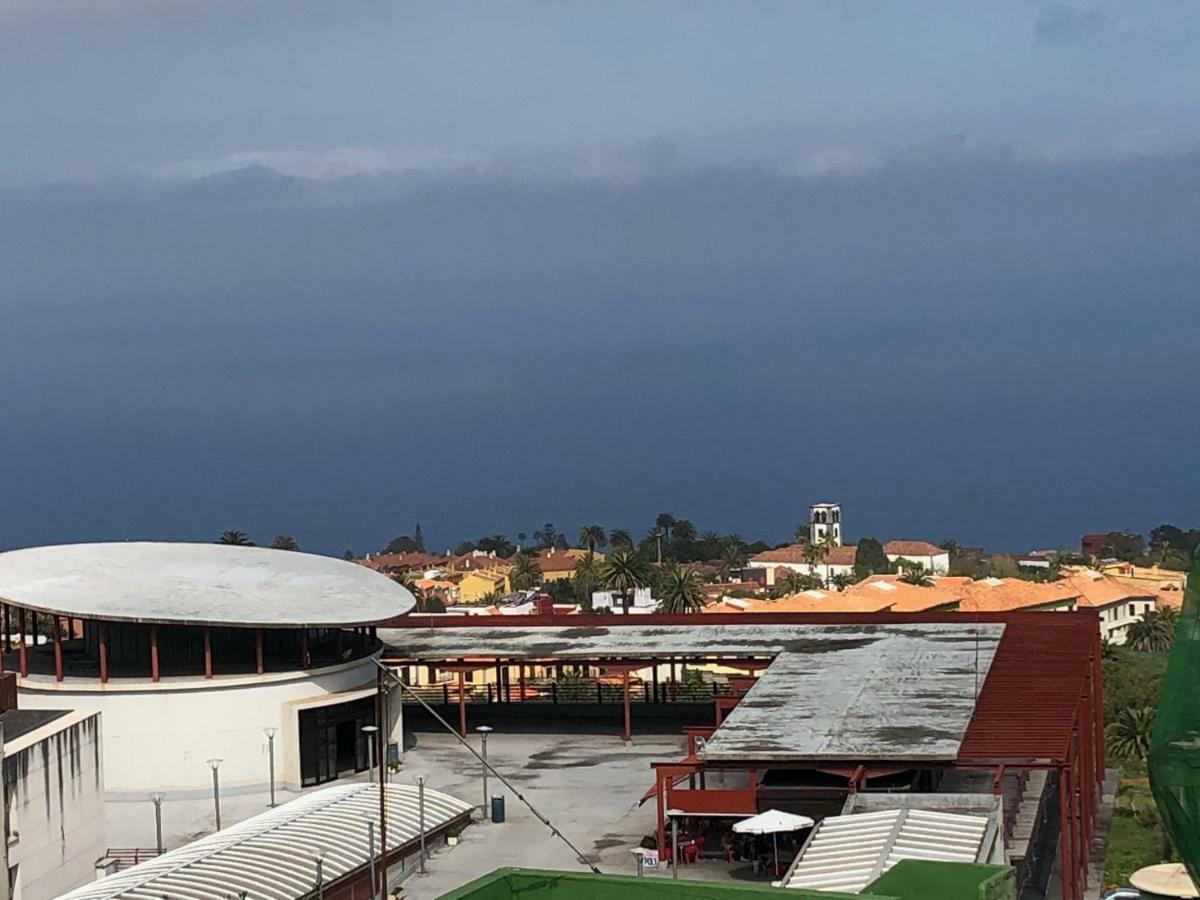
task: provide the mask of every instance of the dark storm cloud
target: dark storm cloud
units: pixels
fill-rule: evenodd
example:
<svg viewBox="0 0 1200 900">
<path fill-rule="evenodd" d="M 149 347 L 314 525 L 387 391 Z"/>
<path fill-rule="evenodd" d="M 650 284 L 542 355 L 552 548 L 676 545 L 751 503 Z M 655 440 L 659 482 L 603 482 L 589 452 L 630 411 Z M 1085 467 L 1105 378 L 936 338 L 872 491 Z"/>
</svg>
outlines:
<svg viewBox="0 0 1200 900">
<path fill-rule="evenodd" d="M 1094 11 L 1083 10 L 1064 3 L 1055 3 L 1042 7 L 1034 26 L 1035 35 L 1041 40 L 1050 43 L 1069 43 L 1089 38 L 1102 32 L 1106 26 L 1106 21 L 1103 15 Z"/>
<path fill-rule="evenodd" d="M 749 165 L 687 170 L 660 148 L 634 181 L 459 172 L 314 181 L 259 168 L 176 182 L 130 181 L 1 191 L 0 457 L 0 494 L 15 515 L 0 516 L 0 545 L 130 535 L 208 539 L 224 528 L 295 534 L 308 549 L 374 548 L 420 519 L 433 547 L 478 532 L 529 530 L 550 519 L 568 531 L 583 520 L 640 529 L 661 508 L 740 533 L 787 537 L 809 499 L 831 496 L 845 504 L 854 534 L 960 540 L 1019 548 L 1064 543 L 1086 528 L 1144 527 L 1161 518 L 1185 518 L 1200 500 L 1188 472 L 1200 432 L 1188 409 L 1200 320 L 1197 308 L 1200 156 L 1061 166 L 1035 165 L 949 137 L 899 155 L 874 172 L 803 180 Z"/>
</svg>

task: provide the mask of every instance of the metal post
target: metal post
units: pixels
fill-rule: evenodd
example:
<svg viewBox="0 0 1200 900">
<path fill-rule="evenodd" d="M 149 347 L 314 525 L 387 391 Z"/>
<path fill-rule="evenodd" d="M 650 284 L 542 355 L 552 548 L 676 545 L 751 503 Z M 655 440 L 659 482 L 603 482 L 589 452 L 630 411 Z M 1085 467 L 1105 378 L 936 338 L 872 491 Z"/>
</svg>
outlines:
<svg viewBox="0 0 1200 900">
<path fill-rule="evenodd" d="M 213 758 L 206 761 L 212 770 L 214 810 L 215 816 L 216 831 L 221 831 L 220 799 L 219 786 L 219 776 L 218 772 L 219 766 L 223 760 L 219 758 Z"/>
<path fill-rule="evenodd" d="M 164 797 L 163 793 L 156 793 L 151 796 L 155 809 L 156 835 L 156 843 L 157 853 L 161 856 L 164 852 L 164 846 L 162 834 L 162 824 L 161 807 Z"/>
<path fill-rule="evenodd" d="M 323 900 L 323 857 L 318 855 L 314 857 L 316 865 L 316 880 L 317 896 L 318 900 Z"/>
<path fill-rule="evenodd" d="M 374 725 L 362 726 L 361 731 L 367 736 L 366 739 L 368 746 L 368 784 L 373 783 L 375 774 L 377 751 L 377 734 L 380 730 L 378 726 Z M 382 765 L 380 765 L 380 776 L 379 780 L 381 785 L 383 780 L 382 775 Z"/>
<path fill-rule="evenodd" d="M 418 776 L 418 820 L 420 837 L 419 874 L 426 874 L 425 866 L 426 852 L 425 804 L 424 786 L 425 782 L 424 776 Z"/>
<path fill-rule="evenodd" d="M 483 816 L 485 820 L 490 820 L 490 816 L 488 808 L 489 799 L 488 788 L 487 738 L 489 734 L 494 730 L 489 726 L 485 725 L 481 725 L 476 729 L 481 735 L 482 778 L 483 792 Z"/>
<path fill-rule="evenodd" d="M 276 806 L 275 785 L 275 768 L 274 741 L 277 731 L 276 727 L 268 727 L 263 729 L 268 739 L 269 775 L 269 789 L 270 793 L 269 808 L 273 808 Z"/>
<path fill-rule="evenodd" d="M 4 778 L 0 777 L 0 804 L 3 804 L 0 813 L 3 823 L 0 835 L 0 898 L 7 900 L 13 896 L 13 886 L 9 881 L 9 834 L 11 826 L 8 817 L 8 786 Z M 0 722 L 0 776 L 4 771 L 4 726 Z M 22 649 L 24 647 L 22 634 Z"/>
<path fill-rule="evenodd" d="M 672 870 L 672 877 L 677 879 L 678 875 L 678 821 L 677 817 L 672 816 L 671 829 L 672 858 L 671 862 Z"/>
<path fill-rule="evenodd" d="M 376 896 L 377 884 L 376 878 L 374 820 L 367 820 L 370 875 L 371 890 L 372 896 Z M 378 900 L 383 900 L 381 895 Z"/>
</svg>

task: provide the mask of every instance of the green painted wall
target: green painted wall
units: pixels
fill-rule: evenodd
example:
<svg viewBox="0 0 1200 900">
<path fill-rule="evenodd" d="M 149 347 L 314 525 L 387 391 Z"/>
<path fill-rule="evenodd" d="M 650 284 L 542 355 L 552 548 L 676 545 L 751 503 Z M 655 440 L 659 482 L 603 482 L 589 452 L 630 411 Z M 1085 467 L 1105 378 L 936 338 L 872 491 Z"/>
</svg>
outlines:
<svg viewBox="0 0 1200 900">
<path fill-rule="evenodd" d="M 1011 867 L 992 865 L 914 860 L 902 860 L 866 888 L 866 892 L 877 895 L 890 895 L 906 900 L 925 900 L 932 897 L 941 900 L 1016 900 L 1015 872 Z"/>
<path fill-rule="evenodd" d="M 518 896 L 521 900 L 767 900 L 766 895 L 787 900 L 900 900 L 895 898 L 870 895 L 790 890 L 731 882 L 714 882 L 685 879 L 678 880 L 656 875 L 637 877 L 522 869 L 501 869 L 442 896 L 438 900 L 512 900 Z"/>
</svg>

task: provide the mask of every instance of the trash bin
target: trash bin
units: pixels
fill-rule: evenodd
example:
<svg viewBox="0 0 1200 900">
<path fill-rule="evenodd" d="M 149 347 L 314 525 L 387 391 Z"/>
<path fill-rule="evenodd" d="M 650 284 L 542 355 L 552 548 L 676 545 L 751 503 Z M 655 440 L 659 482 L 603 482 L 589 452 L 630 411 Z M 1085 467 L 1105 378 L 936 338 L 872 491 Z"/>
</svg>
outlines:
<svg viewBox="0 0 1200 900">
<path fill-rule="evenodd" d="M 491 798 L 491 821 L 494 823 L 503 823 L 505 820 L 505 797 L 502 795 L 493 795 Z"/>
</svg>

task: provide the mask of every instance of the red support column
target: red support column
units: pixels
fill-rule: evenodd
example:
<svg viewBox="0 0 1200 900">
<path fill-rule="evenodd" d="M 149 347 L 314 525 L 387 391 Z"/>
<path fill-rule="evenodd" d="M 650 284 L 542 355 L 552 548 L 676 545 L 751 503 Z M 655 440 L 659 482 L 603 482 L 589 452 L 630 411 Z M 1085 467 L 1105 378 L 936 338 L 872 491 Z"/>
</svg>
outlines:
<svg viewBox="0 0 1200 900">
<path fill-rule="evenodd" d="M 465 674 L 461 669 L 458 673 L 458 694 L 459 716 L 459 732 L 461 737 L 466 737 L 467 731 L 467 720 L 465 694 Z"/>
<path fill-rule="evenodd" d="M 1089 724 L 1093 729 L 1093 739 L 1096 757 L 1096 773 L 1098 787 L 1104 783 L 1106 762 L 1105 756 L 1106 752 L 1104 736 L 1103 709 L 1103 687 L 1102 656 L 1099 635 L 1097 634 L 1095 646 L 1093 653 L 1092 679 L 1093 699 L 1093 721 Z"/>
<path fill-rule="evenodd" d="M 103 622 L 97 623 L 98 633 L 98 649 L 100 676 L 101 683 L 107 683 L 108 679 L 107 625 Z"/>
<path fill-rule="evenodd" d="M 337 659 L 340 663 L 344 650 L 344 629 L 338 628 L 336 632 L 336 651 Z"/>
<path fill-rule="evenodd" d="M 666 847 L 665 832 L 666 802 L 663 773 L 662 769 L 655 769 L 656 804 L 657 810 L 657 825 L 656 832 L 660 864 L 665 857 Z"/>
<path fill-rule="evenodd" d="M 209 627 L 204 627 L 203 632 L 204 660 L 205 672 L 204 677 L 210 680 L 213 676 L 213 670 L 211 644 L 211 635 Z"/>
<path fill-rule="evenodd" d="M 670 663 L 670 690 L 671 702 L 675 702 L 677 698 L 676 662 L 673 656 Z"/>
<path fill-rule="evenodd" d="M 524 664 L 519 665 L 519 700 L 524 702 L 526 698 L 526 668 Z"/>
<path fill-rule="evenodd" d="M 497 661 L 496 664 L 497 702 L 503 702 L 507 699 L 505 695 L 504 689 L 503 668 L 501 662 Z"/>
<path fill-rule="evenodd" d="M 55 680 L 59 682 L 63 681 L 62 639 L 61 632 L 61 623 L 58 616 L 51 616 L 52 628 L 52 632 L 54 647 L 55 673 Z"/>
<path fill-rule="evenodd" d="M 628 669 L 625 669 L 622 674 L 624 721 L 623 739 L 627 742 L 631 741 L 631 717 L 630 694 L 630 675 Z"/>
<path fill-rule="evenodd" d="M 4 652 L 11 652 L 12 648 L 11 633 L 11 607 L 7 604 L 3 604 Z"/>
<path fill-rule="evenodd" d="M 19 653 L 19 670 L 22 677 L 28 677 L 28 666 L 26 640 L 26 610 L 22 607 L 18 612 L 19 634 L 18 655 Z"/>
<path fill-rule="evenodd" d="M 150 630 L 151 662 L 151 674 L 153 682 L 158 682 L 160 677 L 159 660 L 158 629 L 158 625 L 151 625 Z"/>
<path fill-rule="evenodd" d="M 30 610 L 31 622 L 31 634 L 32 646 L 36 647 L 38 644 L 38 617 L 37 612 Z"/>
<path fill-rule="evenodd" d="M 256 667 L 256 673 L 260 675 L 264 673 L 263 636 L 263 630 L 260 628 L 255 630 Z"/>
<path fill-rule="evenodd" d="M 1063 900 L 1074 900 L 1071 874 L 1072 866 L 1069 844 L 1070 820 L 1068 800 L 1066 766 L 1058 767 L 1060 819 L 1059 860 L 1060 873 L 1062 881 L 1061 890 Z"/>
<path fill-rule="evenodd" d="M 1062 864 L 1070 873 L 1070 892 L 1067 896 L 1067 900 L 1078 900 L 1078 857 L 1076 839 L 1076 793 L 1074 777 L 1073 747 L 1068 752 L 1068 762 L 1064 772 L 1067 789 L 1067 854 Z"/>
</svg>

